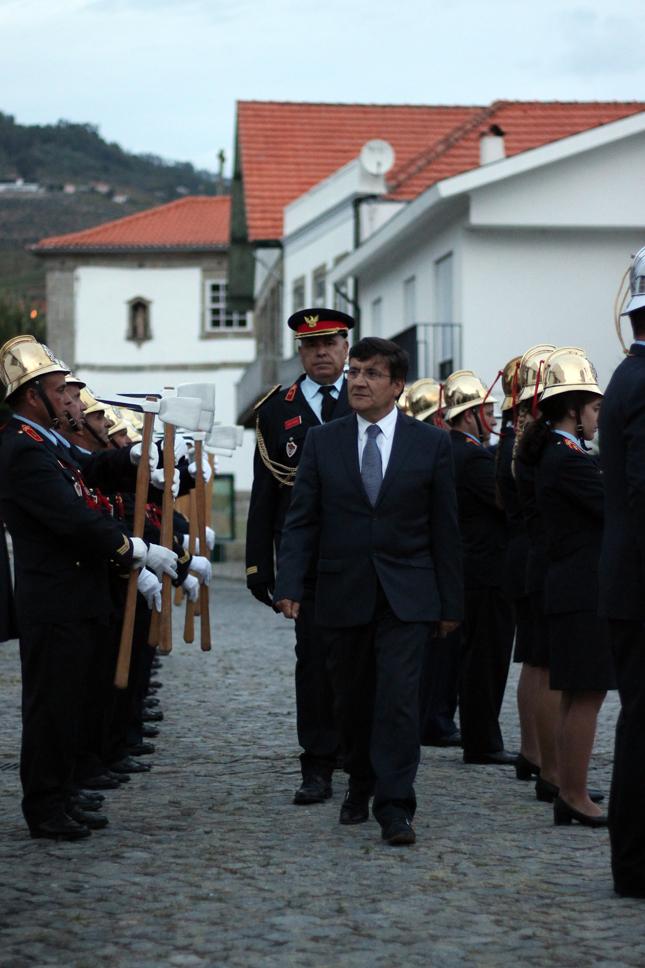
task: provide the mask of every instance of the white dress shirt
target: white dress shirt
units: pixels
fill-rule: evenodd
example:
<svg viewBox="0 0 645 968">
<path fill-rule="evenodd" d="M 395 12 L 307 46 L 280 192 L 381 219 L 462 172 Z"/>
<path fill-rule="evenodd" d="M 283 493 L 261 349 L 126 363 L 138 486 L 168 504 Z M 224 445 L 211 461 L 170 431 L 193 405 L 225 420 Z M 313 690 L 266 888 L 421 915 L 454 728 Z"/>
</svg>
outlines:
<svg viewBox="0 0 645 968">
<path fill-rule="evenodd" d="M 307 402 L 320 422 L 322 422 L 322 407 L 323 395 L 319 392 L 321 384 L 317 383 L 307 375 L 299 386 Z M 337 400 L 340 394 L 344 379 L 344 372 L 338 378 L 333 384 L 324 384 L 332 386 L 330 394 L 333 399 Z"/>
<path fill-rule="evenodd" d="M 382 432 L 375 438 L 381 454 L 382 470 L 384 478 L 390 457 L 398 414 L 398 409 L 395 404 L 393 408 L 387 415 L 376 422 Z M 358 448 L 359 468 L 361 465 L 363 452 L 367 438 L 367 428 L 373 424 L 357 414 L 358 432 Z"/>
</svg>

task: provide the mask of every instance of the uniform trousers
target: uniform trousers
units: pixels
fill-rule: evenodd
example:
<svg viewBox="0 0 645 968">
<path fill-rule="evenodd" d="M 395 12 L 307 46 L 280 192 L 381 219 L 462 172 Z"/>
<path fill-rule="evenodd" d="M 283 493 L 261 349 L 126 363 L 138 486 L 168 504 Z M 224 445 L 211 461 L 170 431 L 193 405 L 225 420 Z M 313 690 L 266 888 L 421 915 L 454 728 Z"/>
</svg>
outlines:
<svg viewBox="0 0 645 968">
<path fill-rule="evenodd" d="M 637 621 L 625 621 L 611 620 L 609 624 L 612 651 L 621 707 L 616 729 L 613 773 L 608 811 L 612 869 L 615 885 L 618 890 L 645 895 L 645 623 Z"/>
<path fill-rule="evenodd" d="M 296 656 L 295 681 L 298 741 L 303 750 L 300 759 L 303 776 L 314 774 L 330 778 L 335 765 L 340 741 L 334 718 L 334 703 L 330 677 L 326 661 L 326 646 L 319 627 L 314 623 L 314 612 L 315 606 L 312 586 L 306 586 L 298 618 L 295 623 L 296 637 L 295 652 Z"/>
<path fill-rule="evenodd" d="M 22 717 L 23 725 L 20 772 L 23 791 L 22 810 L 29 826 L 38 825 L 64 809 L 73 785 L 73 775 L 79 750 L 82 710 L 95 638 L 100 628 L 99 623 L 92 621 L 78 621 L 68 624 L 42 624 L 22 625 L 20 647 L 22 678 Z"/>
<path fill-rule="evenodd" d="M 443 638 L 430 635 L 424 657 L 420 691 L 420 727 L 421 745 L 431 745 L 456 733 L 458 729 L 454 719 L 458 701 L 458 689 L 461 643 L 461 628 Z"/>
<path fill-rule="evenodd" d="M 501 751 L 504 745 L 499 723 L 499 717 L 509 669 L 514 633 L 514 619 L 512 607 L 499 587 L 484 587 L 465 590 L 465 619 L 463 631 L 459 687 L 460 726 L 464 753 L 477 755 Z"/>
<path fill-rule="evenodd" d="M 349 774 L 351 784 L 374 792 L 373 814 L 382 825 L 402 810 L 410 817 L 414 815 L 416 804 L 414 782 L 420 758 L 419 727 L 419 686 L 424 653 L 431 627 L 431 623 L 406 623 L 397 619 L 380 591 L 374 616 L 370 624 L 340 629 L 324 628 L 323 633 L 328 649 L 328 661 L 334 692 L 337 720 L 340 730 L 345 772 Z"/>
</svg>

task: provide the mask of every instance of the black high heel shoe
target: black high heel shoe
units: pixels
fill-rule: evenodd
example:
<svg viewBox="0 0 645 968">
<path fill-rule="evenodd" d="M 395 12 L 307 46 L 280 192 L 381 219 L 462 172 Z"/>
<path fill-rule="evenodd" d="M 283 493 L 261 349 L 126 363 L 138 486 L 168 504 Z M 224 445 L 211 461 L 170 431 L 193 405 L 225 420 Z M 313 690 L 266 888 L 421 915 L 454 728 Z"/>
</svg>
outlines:
<svg viewBox="0 0 645 968">
<path fill-rule="evenodd" d="M 538 775 L 535 786 L 536 799 L 542 802 L 553 803 L 559 795 L 559 787 L 542 778 Z M 598 803 L 604 801 L 604 794 L 599 790 L 588 788 L 588 794 L 589 798 L 593 803 Z"/>
<path fill-rule="evenodd" d="M 523 781 L 529 781 L 533 776 L 538 777 L 540 773 L 540 767 L 530 761 L 522 753 L 518 753 L 515 764 L 516 779 Z"/>
<path fill-rule="evenodd" d="M 590 827 L 605 827 L 609 824 L 607 815 L 593 816 L 582 813 L 573 808 L 558 796 L 557 796 L 554 802 L 554 825 L 570 825 L 574 820 L 582 825 Z"/>
</svg>

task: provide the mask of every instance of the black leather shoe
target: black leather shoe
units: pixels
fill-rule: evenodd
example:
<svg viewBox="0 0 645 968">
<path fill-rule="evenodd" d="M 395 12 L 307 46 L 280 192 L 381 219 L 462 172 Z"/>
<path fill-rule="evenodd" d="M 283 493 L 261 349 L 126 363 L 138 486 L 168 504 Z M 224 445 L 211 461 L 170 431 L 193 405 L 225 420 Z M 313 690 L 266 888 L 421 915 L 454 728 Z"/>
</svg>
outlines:
<svg viewBox="0 0 645 968">
<path fill-rule="evenodd" d="M 134 773 L 146 772 L 150 770 L 151 766 L 126 755 L 125 757 L 115 763 L 110 765 L 110 770 L 118 775 L 122 775 Z"/>
<path fill-rule="evenodd" d="M 325 778 L 317 775 L 310 775 L 303 778 L 302 784 L 296 792 L 293 799 L 293 804 L 306 805 L 320 803 L 332 797 L 332 787 L 331 780 Z"/>
<path fill-rule="evenodd" d="M 150 755 L 155 752 L 155 746 L 151 743 L 142 742 L 125 747 L 128 756 L 137 756 Z"/>
<path fill-rule="evenodd" d="M 144 700 L 143 699 L 143 704 L 144 708 L 148 708 L 158 707 L 160 704 L 160 699 L 156 697 L 150 696 L 146 696 Z"/>
<path fill-rule="evenodd" d="M 607 815 L 592 816 L 581 812 L 572 807 L 558 796 L 554 802 L 554 825 L 570 825 L 574 820 L 582 825 L 592 827 L 605 827 L 609 824 Z"/>
<path fill-rule="evenodd" d="M 30 826 L 30 834 L 33 839 L 44 838 L 56 840 L 73 841 L 89 837 L 92 833 L 87 826 L 78 822 L 62 811 L 53 817 L 38 824 Z"/>
<path fill-rule="evenodd" d="M 614 889 L 617 894 L 622 897 L 632 898 L 636 898 L 640 899 L 645 898 L 645 882 L 635 883 L 614 878 Z"/>
<path fill-rule="evenodd" d="M 100 801 L 87 797 L 79 795 L 70 797 L 67 806 L 68 813 L 73 817 L 72 809 L 77 808 L 84 811 L 95 812 L 100 811 L 102 805 Z"/>
<path fill-rule="evenodd" d="M 460 733 L 458 730 L 453 733 L 445 736 L 440 737 L 436 740 L 421 744 L 429 746 L 442 748 L 450 747 L 462 747 L 462 738 Z"/>
<path fill-rule="evenodd" d="M 151 710 L 144 709 L 141 718 L 144 723 L 151 722 L 160 722 L 164 719 L 164 715 L 162 709 L 149 709 Z"/>
<path fill-rule="evenodd" d="M 392 819 L 382 830 L 382 839 L 391 846 L 401 846 L 414 844 L 416 840 L 416 836 L 410 820 L 406 817 Z"/>
<path fill-rule="evenodd" d="M 71 806 L 68 812 L 72 819 L 91 830 L 101 829 L 107 826 L 109 822 L 107 816 L 96 812 L 90 812 L 80 808 L 79 806 Z"/>
<path fill-rule="evenodd" d="M 525 781 L 530 781 L 534 776 L 538 777 L 540 773 L 540 767 L 533 763 L 520 752 L 517 756 L 515 765 L 516 777 L 518 780 Z"/>
<path fill-rule="evenodd" d="M 517 755 L 504 750 L 487 753 L 472 754 L 464 752 L 463 759 L 464 763 L 470 764 L 489 765 L 508 765 L 515 766 L 517 759 Z"/>
<path fill-rule="evenodd" d="M 120 786 L 120 782 L 117 778 L 112 776 L 108 773 L 92 777 L 83 779 L 82 784 L 83 788 L 90 791 L 99 790 L 106 790 L 115 789 Z"/>
<path fill-rule="evenodd" d="M 148 725 L 144 724 L 141 729 L 142 737 L 150 739 L 157 737 L 160 731 L 158 727 Z"/>
<path fill-rule="evenodd" d="M 542 802 L 553 803 L 559 794 L 559 787 L 538 776 L 535 787 L 536 799 Z M 593 802 L 598 803 L 604 801 L 604 794 L 598 790 L 591 788 L 588 791 L 589 799 Z"/>
<path fill-rule="evenodd" d="M 340 809 L 339 819 L 339 823 L 345 825 L 352 825 L 366 822 L 369 818 L 369 804 L 370 794 L 355 790 L 350 787 L 345 793 L 345 797 Z"/>
<path fill-rule="evenodd" d="M 164 683 L 159 680 L 151 680 L 149 683 L 148 689 L 152 691 L 156 691 L 162 688 Z"/>
</svg>

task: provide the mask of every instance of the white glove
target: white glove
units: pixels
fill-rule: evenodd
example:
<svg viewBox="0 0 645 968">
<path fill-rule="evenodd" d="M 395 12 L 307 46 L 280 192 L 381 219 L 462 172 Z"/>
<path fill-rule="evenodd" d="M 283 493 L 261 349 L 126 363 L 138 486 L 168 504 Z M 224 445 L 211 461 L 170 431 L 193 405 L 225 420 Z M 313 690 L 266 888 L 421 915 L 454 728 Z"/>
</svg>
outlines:
<svg viewBox="0 0 645 968">
<path fill-rule="evenodd" d="M 197 602 L 199 595 L 199 588 L 200 584 L 198 579 L 192 575 L 188 574 L 183 583 L 182 586 L 190 602 Z"/>
<path fill-rule="evenodd" d="M 190 534 L 183 534 L 182 537 L 182 543 L 184 550 L 188 551 L 189 550 L 190 542 Z M 198 550 L 197 547 L 196 550 Z M 198 539 L 197 542 L 198 544 Z"/>
<path fill-rule="evenodd" d="M 159 490 L 163 492 L 165 479 L 164 476 L 164 468 L 158 468 L 151 473 L 150 479 L 150 483 Z M 180 476 L 178 470 L 174 469 L 173 472 L 173 477 L 172 492 L 173 498 L 176 498 L 178 494 L 180 485 Z"/>
<path fill-rule="evenodd" d="M 133 569 L 142 568 L 145 564 L 148 551 L 147 545 L 145 543 L 141 538 L 135 537 L 131 537 L 130 540 L 132 544 L 133 551 L 132 566 Z"/>
<path fill-rule="evenodd" d="M 175 465 L 177 465 L 181 459 L 188 456 L 188 446 L 184 438 L 180 436 L 176 436 L 174 444 L 174 453 Z"/>
<path fill-rule="evenodd" d="M 202 459 L 202 475 L 205 483 L 208 483 L 212 475 L 212 469 L 207 457 L 203 456 Z M 194 460 L 188 465 L 188 473 L 195 479 L 197 475 L 197 466 Z"/>
<path fill-rule="evenodd" d="M 159 461 L 159 454 L 155 444 L 151 442 L 148 456 L 148 460 L 151 473 L 157 468 Z M 136 466 L 139 464 L 142 452 L 142 441 L 132 446 L 129 453 L 131 463 Z"/>
<path fill-rule="evenodd" d="M 156 574 L 160 580 L 163 574 L 168 574 L 173 579 L 177 578 L 177 554 L 173 551 L 156 544 L 151 544 L 148 549 L 147 557 L 145 562 L 146 566 Z"/>
<path fill-rule="evenodd" d="M 209 551 L 213 550 L 215 543 L 216 535 L 214 530 L 207 525 L 205 529 L 206 535 L 205 533 L 206 544 Z"/>
<path fill-rule="evenodd" d="M 189 567 L 190 571 L 194 573 L 201 584 L 209 584 L 212 574 L 212 568 L 209 559 L 198 555 L 193 555 Z"/>
<path fill-rule="evenodd" d="M 137 581 L 138 591 L 144 596 L 149 609 L 156 609 L 156 611 L 161 612 L 161 600 L 162 584 L 153 573 L 144 567 L 140 572 Z"/>
</svg>

